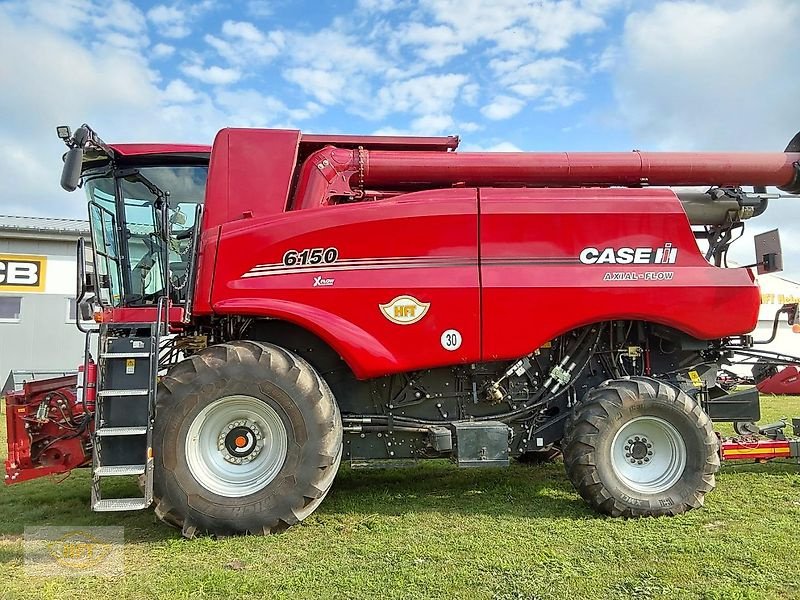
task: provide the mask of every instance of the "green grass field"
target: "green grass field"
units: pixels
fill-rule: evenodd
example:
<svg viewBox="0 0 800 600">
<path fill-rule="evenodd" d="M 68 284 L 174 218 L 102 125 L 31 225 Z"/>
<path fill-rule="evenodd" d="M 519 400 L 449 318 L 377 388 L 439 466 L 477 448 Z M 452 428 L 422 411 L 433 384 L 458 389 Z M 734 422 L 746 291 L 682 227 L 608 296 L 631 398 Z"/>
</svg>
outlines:
<svg viewBox="0 0 800 600">
<path fill-rule="evenodd" d="M 530 467 L 517 464 L 508 469 L 460 470 L 440 460 L 406 469 L 371 471 L 342 469 L 328 498 L 309 520 L 279 536 L 184 541 L 177 532 L 155 522 L 152 512 L 96 514 L 89 511 L 89 472 L 75 473 L 60 484 L 48 479 L 0 488 L 0 598 L 170 598 L 467 598 L 471 599 L 694 598 L 734 600 L 744 598 L 800 598 L 800 466 L 789 462 L 724 465 L 704 508 L 672 519 L 615 520 L 595 515 L 572 490 L 560 464 Z M 125 527 L 125 577 L 35 579 L 24 574 L 21 534 L 25 525 L 120 525 Z M 800 398 L 764 398 L 764 420 L 800 414 Z"/>
</svg>

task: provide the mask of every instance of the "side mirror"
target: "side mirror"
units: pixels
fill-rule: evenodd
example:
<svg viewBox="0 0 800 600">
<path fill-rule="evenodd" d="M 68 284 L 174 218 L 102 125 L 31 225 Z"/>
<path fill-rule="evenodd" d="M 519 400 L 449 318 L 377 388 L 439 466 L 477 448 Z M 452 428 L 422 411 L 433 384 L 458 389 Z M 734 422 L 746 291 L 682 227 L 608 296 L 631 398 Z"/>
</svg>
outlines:
<svg viewBox="0 0 800 600">
<path fill-rule="evenodd" d="M 71 192 L 77 189 L 80 179 L 85 144 L 89 138 L 89 132 L 86 126 L 82 126 L 77 129 L 72 137 L 71 149 L 64 156 L 64 165 L 61 177 L 61 187 L 66 191 Z M 63 126 L 56 129 L 60 138 L 64 139 L 64 134 L 68 133 L 68 128 Z"/>
<path fill-rule="evenodd" d="M 70 149 L 64 156 L 64 165 L 61 177 L 61 187 L 66 191 L 71 192 L 76 190 L 80 181 L 83 155 L 83 148 L 79 147 L 75 147 Z"/>
<path fill-rule="evenodd" d="M 78 303 L 78 311 L 80 319 L 84 321 L 89 321 L 93 320 L 94 310 L 94 294 L 88 294 L 82 301 Z"/>
</svg>

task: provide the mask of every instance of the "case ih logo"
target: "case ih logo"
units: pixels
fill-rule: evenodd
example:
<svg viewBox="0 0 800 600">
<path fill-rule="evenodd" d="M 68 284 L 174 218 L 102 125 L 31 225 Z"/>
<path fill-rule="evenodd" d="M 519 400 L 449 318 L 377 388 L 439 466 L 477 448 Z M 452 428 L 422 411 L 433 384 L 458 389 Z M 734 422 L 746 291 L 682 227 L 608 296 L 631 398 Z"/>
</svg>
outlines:
<svg viewBox="0 0 800 600">
<path fill-rule="evenodd" d="M 42 291 L 44 287 L 44 281 L 46 258 L 42 256 L 0 255 L 0 291 Z"/>
<path fill-rule="evenodd" d="M 588 264 L 675 264 L 677 256 L 678 249 L 672 247 L 672 243 L 667 243 L 662 247 L 658 248 L 646 247 L 624 247 L 616 249 L 612 248 L 601 248 L 587 247 L 582 250 L 579 257 L 581 263 Z"/>
<path fill-rule="evenodd" d="M 406 325 L 414 323 L 422 319 L 430 307 L 430 303 L 422 303 L 412 296 L 402 295 L 395 298 L 390 302 L 386 304 L 379 304 L 380 310 L 387 319 L 397 324 Z"/>
</svg>

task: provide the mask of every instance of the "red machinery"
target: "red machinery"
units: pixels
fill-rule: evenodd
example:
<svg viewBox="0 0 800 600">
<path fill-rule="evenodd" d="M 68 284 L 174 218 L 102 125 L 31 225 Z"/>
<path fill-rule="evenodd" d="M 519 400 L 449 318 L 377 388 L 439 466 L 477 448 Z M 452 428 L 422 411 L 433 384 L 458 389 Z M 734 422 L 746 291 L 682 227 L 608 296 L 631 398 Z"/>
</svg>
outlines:
<svg viewBox="0 0 800 600">
<path fill-rule="evenodd" d="M 458 138 L 305 135 L 297 131 L 224 129 L 211 146 L 108 144 L 84 126 L 58 129 L 68 148 L 61 186 L 73 191 L 82 179 L 88 198 L 94 260 L 80 276 L 79 306 L 97 309 L 97 391 L 93 429 L 48 420 L 9 427 L 16 466 L 30 478 L 43 472 L 42 455 L 82 440 L 92 457 L 94 510 L 137 510 L 155 503 L 157 516 L 191 536 L 200 533 L 262 533 L 285 529 L 313 512 L 330 488 L 341 460 L 451 457 L 460 467 L 502 466 L 512 457 L 549 456 L 560 447 L 568 475 L 581 495 L 599 511 L 616 516 L 676 514 L 701 504 L 720 462 L 710 420 L 758 421 L 758 391 L 729 392 L 715 385 L 717 372 L 737 350 L 759 355 L 747 333 L 756 325 L 760 293 L 748 268 L 724 269 L 726 250 L 746 221 L 767 209 L 766 185 L 800 193 L 800 135 L 781 153 L 457 153 Z M 142 497 L 109 499 L 101 490 L 107 477 L 139 476 Z M 762 272 L 781 269 L 777 231 L 759 239 L 756 265 Z M 48 403 L 32 389 L 10 398 L 29 415 Z M 89 456 L 61 450 L 58 470 L 85 463 Z M 708 185 L 708 192 L 691 193 L 653 186 Z M 798 320 L 796 306 L 781 309 L 791 324 Z"/>
<path fill-rule="evenodd" d="M 781 395 L 793 395 L 800 394 L 800 372 L 796 366 L 787 366 L 773 375 L 757 383 L 758 390 L 762 393 Z"/>
<path fill-rule="evenodd" d="M 93 426 L 92 417 L 94 410 L 93 399 L 90 394 L 85 394 L 85 401 L 80 398 L 78 381 L 82 374 L 43 380 L 36 380 L 24 383 L 22 390 L 5 393 L 8 446 L 8 454 L 5 464 L 6 473 L 5 478 L 6 483 L 15 483 L 51 474 L 67 473 L 74 468 L 88 465 L 91 461 L 91 450 L 89 439 Z M 87 382 L 92 381 L 90 372 Z"/>
<path fill-rule="evenodd" d="M 721 440 L 720 449 L 720 456 L 723 461 L 733 461 L 738 460 L 764 462 L 777 458 L 790 459 L 788 458 L 800 459 L 800 417 L 792 419 L 794 438 L 787 438 L 783 432 L 788 423 L 784 420 L 761 427 L 751 424 L 745 425 L 752 430 L 748 433 L 736 437 Z"/>
</svg>

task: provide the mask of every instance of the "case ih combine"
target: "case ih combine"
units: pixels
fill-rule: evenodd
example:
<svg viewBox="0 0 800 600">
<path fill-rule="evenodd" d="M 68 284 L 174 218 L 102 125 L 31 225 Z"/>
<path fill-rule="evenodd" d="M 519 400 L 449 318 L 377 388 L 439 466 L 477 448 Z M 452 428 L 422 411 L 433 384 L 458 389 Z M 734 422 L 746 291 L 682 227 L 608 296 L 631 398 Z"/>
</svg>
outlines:
<svg viewBox="0 0 800 600">
<path fill-rule="evenodd" d="M 341 460 L 450 458 L 463 467 L 507 465 L 510 458 L 546 456 L 560 448 L 570 480 L 589 505 L 612 516 L 674 515 L 701 505 L 719 467 L 719 444 L 711 420 L 757 421 L 760 413 L 757 389 L 729 393 L 716 385 L 717 372 L 736 352 L 778 363 L 795 360 L 757 350 L 752 337 L 760 296 L 749 268 L 724 268 L 727 249 L 747 219 L 763 213 L 769 197 L 764 185 L 800 192 L 800 136 L 779 153 L 458 153 L 458 137 L 369 137 L 302 134 L 298 131 L 224 129 L 211 146 L 105 143 L 86 126 L 58 129 L 68 148 L 61 186 L 71 191 L 81 183 L 88 195 L 92 248 L 87 270 L 80 244 L 79 302 L 100 324 L 87 333 L 87 358 L 80 377 L 31 383 L 9 396 L 7 484 L 82 467 L 92 467 L 92 508 L 101 511 L 144 509 L 153 504 L 157 515 L 186 534 L 271 533 L 293 525 L 312 513 L 328 493 Z M 781 260 L 776 231 L 757 239 L 757 266 L 762 271 L 778 270 Z M 109 499 L 105 483 L 117 476 L 138 476 L 141 497 Z M 669 186 L 708 186 L 708 192 L 675 192 Z M 794 324 L 798 307 L 786 305 L 782 312 Z"/>
</svg>

